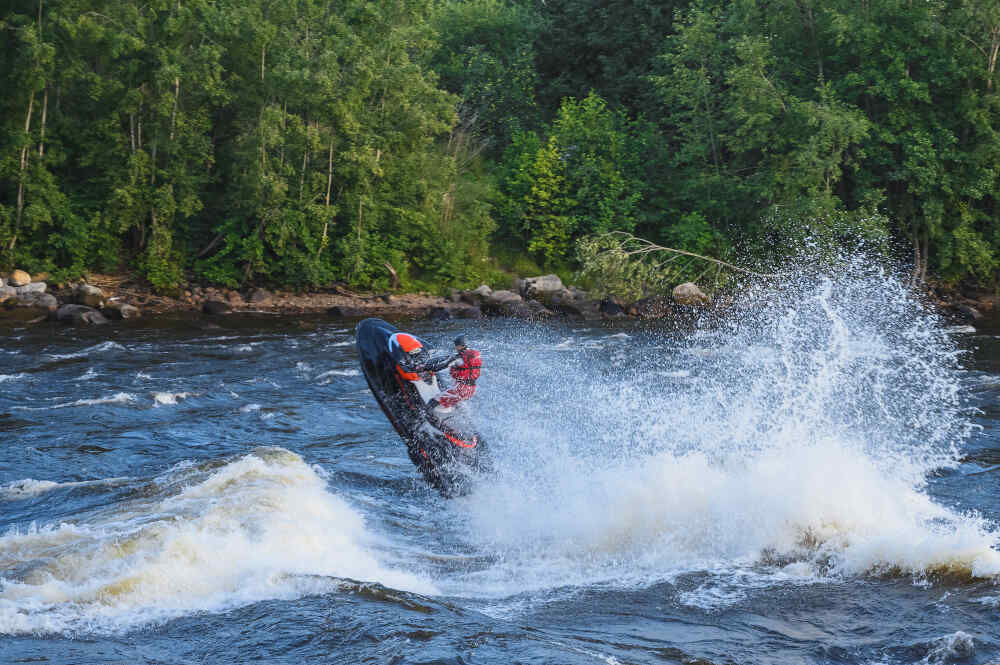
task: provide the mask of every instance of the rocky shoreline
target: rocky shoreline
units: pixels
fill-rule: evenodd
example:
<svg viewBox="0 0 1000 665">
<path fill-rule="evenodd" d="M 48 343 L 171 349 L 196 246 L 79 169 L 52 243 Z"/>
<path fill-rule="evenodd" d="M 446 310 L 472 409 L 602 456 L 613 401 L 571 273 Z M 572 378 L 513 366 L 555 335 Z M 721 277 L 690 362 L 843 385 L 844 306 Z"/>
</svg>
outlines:
<svg viewBox="0 0 1000 665">
<path fill-rule="evenodd" d="M 609 297 L 598 299 L 578 287 L 564 285 L 556 274 L 514 280 L 510 289 L 493 290 L 487 284 L 468 291 L 452 290 L 446 298 L 425 293 L 393 294 L 363 294 L 338 285 L 321 292 L 299 293 L 266 290 L 258 287 L 241 290 L 195 285 L 173 297 L 155 294 L 148 288 L 120 276 L 92 275 L 85 282 L 50 285 L 45 274 L 33 275 L 17 270 L 0 278 L 0 324 L 21 325 L 52 321 L 79 326 L 99 326 L 146 316 L 189 312 L 213 317 L 231 314 L 324 314 L 338 318 L 362 318 L 368 316 L 398 316 L 440 319 L 478 319 L 484 317 L 503 317 L 533 320 L 564 318 L 589 321 L 604 321 L 622 319 L 687 321 L 706 308 L 724 306 L 724 297 L 714 301 L 692 282 L 676 286 L 670 295 L 651 296 L 627 304 Z M 996 316 L 999 298 L 987 293 L 970 296 L 929 290 L 924 294 L 927 302 L 952 323 L 973 324 L 987 316 Z"/>
</svg>

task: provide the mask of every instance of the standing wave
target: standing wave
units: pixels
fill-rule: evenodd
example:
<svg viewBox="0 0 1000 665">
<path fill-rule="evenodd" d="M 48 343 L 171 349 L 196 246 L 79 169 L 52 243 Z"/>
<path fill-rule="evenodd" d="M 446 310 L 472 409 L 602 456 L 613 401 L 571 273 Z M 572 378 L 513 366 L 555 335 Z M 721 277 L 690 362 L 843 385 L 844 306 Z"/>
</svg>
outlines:
<svg viewBox="0 0 1000 665">
<path fill-rule="evenodd" d="M 180 466 L 134 491 L 133 497 L 70 523 L 12 530 L 0 538 L 0 634 L 99 632 L 116 632 L 198 611 L 220 611 L 266 599 L 293 597 L 335 589 L 330 577 L 372 581 L 407 591 L 434 592 L 431 583 L 382 563 L 369 549 L 372 539 L 360 515 L 328 490 L 325 481 L 296 454 L 279 448 L 267 448 L 229 461 Z"/>
</svg>

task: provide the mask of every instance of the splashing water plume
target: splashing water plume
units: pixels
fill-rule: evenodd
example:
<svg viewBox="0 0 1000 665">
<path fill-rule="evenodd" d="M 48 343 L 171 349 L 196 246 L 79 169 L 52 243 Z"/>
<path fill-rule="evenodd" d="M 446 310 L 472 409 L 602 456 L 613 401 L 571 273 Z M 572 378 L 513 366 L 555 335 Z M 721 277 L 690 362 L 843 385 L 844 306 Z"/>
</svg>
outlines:
<svg viewBox="0 0 1000 665">
<path fill-rule="evenodd" d="M 457 511 L 479 546 L 498 553 L 499 565 L 453 583 L 452 591 L 473 583 L 487 596 L 606 580 L 650 584 L 691 570 L 809 581 L 831 575 L 902 574 L 924 577 L 935 572 L 986 578 L 1000 574 L 996 528 L 981 518 L 935 503 L 925 491 L 929 472 L 957 465 L 958 449 L 972 429 L 959 392 L 959 353 L 938 321 L 920 306 L 897 278 L 858 264 L 835 275 L 801 276 L 776 288 L 750 284 L 723 314 L 706 315 L 691 335 L 640 334 L 604 340 L 603 348 L 564 353 L 565 335 L 549 340 L 536 330 L 515 330 L 489 354 L 494 368 L 483 412 L 523 414 L 515 422 L 493 423 L 493 440 L 500 466 L 497 478 L 460 503 Z"/>
</svg>

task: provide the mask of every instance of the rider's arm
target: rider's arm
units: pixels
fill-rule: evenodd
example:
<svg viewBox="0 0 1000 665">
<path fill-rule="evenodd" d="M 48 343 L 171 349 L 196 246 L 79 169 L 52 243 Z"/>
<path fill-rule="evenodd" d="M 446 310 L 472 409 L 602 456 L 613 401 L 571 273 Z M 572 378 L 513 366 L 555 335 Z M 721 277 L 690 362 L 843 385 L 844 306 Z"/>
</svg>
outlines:
<svg viewBox="0 0 1000 665">
<path fill-rule="evenodd" d="M 441 371 L 447 367 L 453 362 L 461 357 L 457 354 L 437 359 L 432 359 L 424 365 L 424 369 L 428 371 L 435 372 Z"/>
</svg>

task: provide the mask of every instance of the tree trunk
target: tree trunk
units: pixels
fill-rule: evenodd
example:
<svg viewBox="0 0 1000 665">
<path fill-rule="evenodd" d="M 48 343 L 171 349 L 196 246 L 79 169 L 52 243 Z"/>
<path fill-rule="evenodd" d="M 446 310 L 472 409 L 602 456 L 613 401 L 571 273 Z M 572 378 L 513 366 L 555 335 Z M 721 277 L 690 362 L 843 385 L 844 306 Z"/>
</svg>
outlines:
<svg viewBox="0 0 1000 665">
<path fill-rule="evenodd" d="M 48 89 L 46 85 L 43 98 L 43 106 L 41 118 L 39 153 L 38 151 L 39 157 L 44 157 L 44 144 L 46 124 L 48 99 Z"/>
<path fill-rule="evenodd" d="M 170 142 L 173 142 L 174 138 L 176 118 L 179 102 L 179 77 L 175 77 L 174 85 L 175 93 L 173 106 L 171 114 L 171 122 L 169 138 Z"/>
<path fill-rule="evenodd" d="M 326 195 L 325 200 L 326 213 L 320 246 L 317 250 L 317 257 L 321 250 L 326 246 L 328 238 L 328 230 L 330 218 L 330 205 L 332 182 L 333 141 L 331 141 L 329 150 L 328 165 L 328 178 Z"/>
<path fill-rule="evenodd" d="M 20 160 L 20 172 L 18 185 L 17 206 L 15 229 L 15 235 L 19 228 L 22 220 L 24 203 L 24 182 L 25 172 L 29 163 L 28 152 L 28 144 L 27 140 L 22 148 Z M 29 97 L 29 103 L 25 123 L 25 134 L 29 135 L 35 94 L 33 89 Z M 14 241 L 13 239 L 9 249 L 13 249 Z"/>
</svg>

